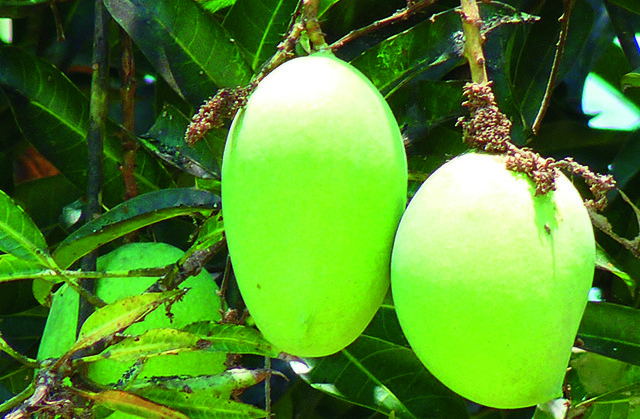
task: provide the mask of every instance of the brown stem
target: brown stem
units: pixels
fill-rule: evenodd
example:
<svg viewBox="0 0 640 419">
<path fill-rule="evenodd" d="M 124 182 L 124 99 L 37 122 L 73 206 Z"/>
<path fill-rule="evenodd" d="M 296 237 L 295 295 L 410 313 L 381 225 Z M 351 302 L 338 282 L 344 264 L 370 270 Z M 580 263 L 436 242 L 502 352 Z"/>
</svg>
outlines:
<svg viewBox="0 0 640 419">
<path fill-rule="evenodd" d="M 121 72 L 122 86 L 120 90 L 124 129 L 131 133 L 135 132 L 135 93 L 136 89 L 135 70 L 135 65 L 132 38 L 120 27 L 121 61 Z M 128 134 L 121 137 L 123 152 L 123 162 L 122 171 L 125 188 L 125 199 L 129 199 L 138 196 L 139 192 L 134 173 L 135 163 L 135 155 L 139 145 Z"/>
<path fill-rule="evenodd" d="M 381 28 L 407 19 L 424 8 L 433 4 L 439 0 L 426 0 L 416 1 L 408 0 L 407 6 L 388 17 L 377 21 L 365 27 L 352 31 L 337 41 L 330 45 L 330 50 L 335 51 L 341 48 L 346 44 L 360 37 L 371 33 Z"/>
<path fill-rule="evenodd" d="M 552 93 L 558 76 L 566 42 L 571 14 L 574 2 L 574 0 L 563 0 L 563 14 L 560 18 L 561 28 L 557 44 L 551 71 L 543 99 L 540 108 L 532 126 L 532 134 L 536 136 L 550 102 Z"/>
<path fill-rule="evenodd" d="M 485 84 L 489 81 L 486 70 L 484 53 L 482 47 L 485 39 L 481 32 L 482 20 L 481 22 L 479 11 L 476 0 L 461 0 L 461 11 L 463 31 L 465 39 L 464 44 L 464 50 L 463 54 L 467 59 L 469 63 L 471 73 L 472 81 L 477 84 Z"/>
</svg>

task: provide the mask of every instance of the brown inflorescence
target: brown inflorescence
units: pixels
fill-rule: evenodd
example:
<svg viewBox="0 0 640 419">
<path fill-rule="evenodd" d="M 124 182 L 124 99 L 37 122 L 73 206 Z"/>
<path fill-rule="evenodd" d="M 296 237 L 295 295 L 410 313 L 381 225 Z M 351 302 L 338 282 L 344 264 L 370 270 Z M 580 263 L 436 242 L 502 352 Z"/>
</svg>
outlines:
<svg viewBox="0 0 640 419">
<path fill-rule="evenodd" d="M 614 188 L 616 184 L 612 176 L 595 174 L 586 166 L 578 164 L 571 157 L 558 161 L 552 158 L 544 158 L 530 148 L 519 148 L 510 141 L 511 122 L 500 110 L 497 105 L 489 82 L 485 84 L 467 83 L 464 87 L 463 93 L 469 99 L 462 104 L 470 110 L 470 118 L 460 118 L 458 124 L 462 125 L 464 141 L 473 147 L 489 153 L 502 154 L 507 156 L 506 166 L 508 170 L 526 174 L 536 184 L 536 195 L 542 195 L 555 190 L 555 179 L 559 174 L 561 170 L 565 170 L 584 179 L 595 199 L 585 201 L 585 205 L 599 211 L 603 210 L 607 202 L 606 193 Z"/>
<path fill-rule="evenodd" d="M 192 145 L 203 138 L 210 129 L 220 128 L 228 121 L 232 120 L 239 109 L 243 107 L 246 103 L 247 98 L 253 89 L 253 85 L 233 88 L 223 88 L 218 91 L 215 96 L 208 99 L 200 108 L 197 114 L 193 116 L 192 120 L 185 133 L 185 140 L 187 144 Z"/>
</svg>

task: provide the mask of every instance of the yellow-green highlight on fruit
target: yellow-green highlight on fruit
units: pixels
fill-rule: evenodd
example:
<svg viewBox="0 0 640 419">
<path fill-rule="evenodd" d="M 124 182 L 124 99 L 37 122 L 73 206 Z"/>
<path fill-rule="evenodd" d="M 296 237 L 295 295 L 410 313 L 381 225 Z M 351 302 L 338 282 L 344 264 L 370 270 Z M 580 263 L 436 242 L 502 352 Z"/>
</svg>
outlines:
<svg viewBox="0 0 640 419">
<path fill-rule="evenodd" d="M 469 153 L 455 158 L 438 169 L 426 180 L 410 203 L 399 226 L 393 250 L 391 276 L 393 297 L 401 327 L 416 354 L 431 373 L 452 390 L 477 403 L 497 408 L 518 408 L 535 405 L 559 397 L 571 350 L 586 303 L 594 272 L 595 246 L 590 220 L 579 193 L 564 175 L 556 179 L 556 191 L 536 197 L 533 182 L 525 176 L 505 169 L 505 158 L 486 154 Z"/>
<path fill-rule="evenodd" d="M 404 147 L 396 121 L 386 102 L 370 81 L 356 69 L 330 55 L 322 54 L 292 59 L 264 78 L 233 122 L 224 151 L 222 170 L 222 206 L 229 251 L 240 291 L 258 327 L 268 340 L 283 351 L 298 356 L 325 356 L 343 349 L 363 331 L 380 305 L 389 285 L 389 267 L 393 238 L 406 203 L 407 169 Z"/>
<path fill-rule="evenodd" d="M 190 288 L 182 300 L 172 305 L 171 311 L 174 316 L 173 321 L 169 320 L 162 306 L 148 315 L 142 322 L 133 324 L 123 332 L 132 335 L 141 334 L 150 329 L 161 328 L 180 328 L 197 321 L 217 321 L 221 319 L 219 298 L 216 293 L 218 288 L 211 274 L 203 270 L 198 276 L 187 278 L 179 288 Z M 78 294 L 64 285 L 55 295 L 37 358 L 59 357 L 74 344 L 77 318 Z M 165 243 L 131 243 L 122 246 L 98 259 L 98 271 L 118 271 L 166 266 L 177 261 L 185 252 Z M 159 356 L 148 359 L 140 374 L 139 379 L 157 376 L 217 374 L 225 370 L 224 363 L 226 355 L 220 353 L 188 352 L 175 355 Z M 107 303 L 112 303 L 120 299 L 142 293 L 158 279 L 150 277 L 134 277 L 130 278 L 106 278 L 97 280 L 95 293 Z M 132 362 L 122 362 L 108 359 L 89 364 L 88 369 L 88 377 L 99 384 L 107 385 L 116 383 L 131 366 Z"/>
</svg>

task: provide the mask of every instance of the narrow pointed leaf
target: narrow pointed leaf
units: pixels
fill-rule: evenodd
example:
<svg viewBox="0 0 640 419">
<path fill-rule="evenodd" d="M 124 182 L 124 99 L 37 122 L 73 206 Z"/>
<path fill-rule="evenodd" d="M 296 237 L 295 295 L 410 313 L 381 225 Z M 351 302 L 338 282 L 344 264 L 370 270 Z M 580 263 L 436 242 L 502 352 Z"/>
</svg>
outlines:
<svg viewBox="0 0 640 419">
<path fill-rule="evenodd" d="M 640 68 L 638 68 L 633 71 L 624 75 L 621 79 L 620 84 L 623 91 L 630 88 L 636 88 L 640 87 Z"/>
<path fill-rule="evenodd" d="M 139 139 L 143 146 L 152 153 L 172 165 L 197 177 L 207 179 L 220 178 L 220 174 L 223 152 L 227 134 L 226 129 L 212 129 L 199 141 L 192 145 L 187 145 L 185 139 L 185 130 L 191 121 L 174 106 L 166 105 L 150 130 Z"/>
<path fill-rule="evenodd" d="M 192 0 L 106 0 L 105 5 L 115 20 L 131 37 L 138 47 L 170 86 L 180 95 L 195 106 L 199 106 L 203 100 L 214 94 L 218 87 L 232 87 L 247 84 L 252 74 L 250 68 L 244 60 L 238 47 L 224 28 L 207 12 L 200 7 Z"/>
<path fill-rule="evenodd" d="M 217 11 L 226 7 L 232 6 L 236 0 L 196 0 L 204 9 L 212 13 Z"/>
<path fill-rule="evenodd" d="M 116 390 L 108 390 L 98 393 L 81 392 L 81 395 L 107 408 L 129 414 L 150 419 L 190 419 L 189 416 L 175 410 L 136 395 L 122 391 Z"/>
<path fill-rule="evenodd" d="M 43 266 L 39 263 L 19 258 L 11 254 L 0 255 L 0 283 L 5 282 L 37 278 L 39 277 L 47 279 L 54 276 L 55 272 Z"/>
<path fill-rule="evenodd" d="M 202 350 L 213 351 L 254 354 L 273 357 L 277 357 L 280 352 L 255 329 L 245 326 L 229 324 L 218 324 L 214 322 L 208 322 L 204 321 L 191 324 L 182 329 L 185 331 L 191 333 L 200 338 L 198 345 Z"/>
<path fill-rule="evenodd" d="M 589 302 L 586 309 L 577 335 L 583 342 L 586 350 L 635 365 L 640 365 L 640 336 L 638 332 L 640 328 L 640 310 L 620 305 L 602 302 L 598 303 Z"/>
<path fill-rule="evenodd" d="M 156 388 L 147 388 L 136 391 L 136 394 L 153 401 L 170 407 L 186 414 L 190 419 L 239 419 L 262 418 L 267 417 L 267 412 L 245 403 L 241 403 L 218 397 L 205 390 L 199 390 L 190 392 L 167 390 Z"/>
<path fill-rule="evenodd" d="M 401 331 L 393 306 L 383 305 L 365 332 L 352 344 L 337 354 L 322 358 L 305 359 L 306 366 L 299 375 L 312 386 L 340 398 L 369 408 L 386 415 L 393 414 L 402 418 L 423 418 L 425 412 L 429 412 L 432 418 L 461 419 L 469 417 L 464 400 L 438 382 L 425 368 L 410 348 Z"/>
<path fill-rule="evenodd" d="M 63 74 L 49 63 L 32 56 L 17 48 L 9 47 L 0 47 L 0 83 L 9 99 L 14 116 L 24 135 L 78 190 L 86 190 L 87 157 L 88 153 L 86 139 L 89 123 L 89 101 L 77 87 Z M 109 135 L 105 138 L 103 198 L 104 203 L 110 206 L 121 201 L 124 194 L 124 186 L 120 169 L 122 162 L 122 150 L 120 141 L 115 134 L 118 128 L 111 121 L 108 125 Z M 169 186 L 173 183 L 165 169 L 145 152 L 136 154 L 137 162 L 135 174 L 136 181 L 141 192 L 146 192 Z"/>
<path fill-rule="evenodd" d="M 228 397 L 234 392 L 250 387 L 263 381 L 268 375 L 270 371 L 263 369 L 252 370 L 243 368 L 232 368 L 220 374 L 214 375 L 206 375 L 195 377 L 186 376 L 182 377 L 155 377 L 134 383 L 131 388 L 132 391 L 141 390 L 150 387 L 155 387 L 167 390 L 183 391 L 187 389 L 195 391 L 201 390 L 205 390 L 214 395 L 224 397 Z"/>
<path fill-rule="evenodd" d="M 55 250 L 53 257 L 62 268 L 66 269 L 81 257 L 104 244 L 138 229 L 167 219 L 185 215 L 193 215 L 197 214 L 207 216 L 219 210 L 220 200 L 218 196 L 208 192 L 187 188 L 176 188 L 152 192 L 129 200 L 115 207 L 98 219 L 86 224 L 67 237 Z"/>
<path fill-rule="evenodd" d="M 43 235 L 33 221 L 10 197 L 0 190 L 0 250 L 13 255 L 26 261 L 34 262 L 46 267 L 52 268 L 56 265 L 48 254 L 47 245 Z"/>
<path fill-rule="evenodd" d="M 77 341 L 67 354 L 68 357 L 80 349 L 88 347 L 125 329 L 135 322 L 142 320 L 146 315 L 157 308 L 162 304 L 166 302 L 170 302 L 180 297 L 185 292 L 180 290 L 174 290 L 161 293 L 149 293 L 130 297 L 122 299 L 99 309 L 89 316 L 83 325 Z"/>
<path fill-rule="evenodd" d="M 253 71 L 257 71 L 266 60 L 276 52 L 277 45 L 282 41 L 291 20 L 291 16 L 299 0 L 265 0 L 258 2 L 251 0 L 237 0 L 222 24 L 232 33 L 234 38 L 243 48 L 248 56 L 248 60 Z"/>
</svg>

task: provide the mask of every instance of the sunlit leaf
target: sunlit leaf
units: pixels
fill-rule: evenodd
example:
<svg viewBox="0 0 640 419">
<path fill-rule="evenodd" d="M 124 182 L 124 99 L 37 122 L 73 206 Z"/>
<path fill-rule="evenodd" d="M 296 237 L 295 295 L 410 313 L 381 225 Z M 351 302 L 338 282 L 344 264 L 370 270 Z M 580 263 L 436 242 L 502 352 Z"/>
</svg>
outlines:
<svg viewBox="0 0 640 419">
<path fill-rule="evenodd" d="M 142 319 L 149 313 L 159 307 L 163 303 L 173 301 L 185 293 L 180 290 L 174 290 L 161 293 L 150 293 L 128 297 L 115 302 L 97 310 L 87 318 L 82 327 L 77 341 L 67 354 L 70 355 L 81 349 L 88 347 L 114 334 L 127 328 L 133 323 Z"/>
<path fill-rule="evenodd" d="M 204 9 L 212 13 L 217 11 L 226 7 L 232 6 L 237 0 L 196 0 Z"/>
<path fill-rule="evenodd" d="M 84 255 L 106 243 L 123 236 L 142 227 L 167 219 L 185 215 L 208 215 L 219 210 L 220 198 L 216 195 L 203 191 L 187 188 L 176 188 L 163 190 L 142 195 L 118 205 L 98 219 L 84 225 L 66 238 L 57 248 L 52 256 L 64 270 Z"/>
<path fill-rule="evenodd" d="M 232 87 L 247 84 L 252 73 L 249 66 L 245 62 L 238 47 L 223 27 L 207 12 L 202 9 L 192 0 L 106 0 L 105 5 L 115 20 L 124 28 L 147 58 L 170 86 L 179 94 L 194 106 L 199 106 L 203 100 L 214 94 L 219 87 Z"/>
<path fill-rule="evenodd" d="M 0 250 L 13 255 L 24 260 L 37 263 L 45 267 L 54 268 L 55 264 L 48 254 L 47 245 L 43 235 L 30 217 L 7 195 L 2 191 L 0 191 Z"/>
<path fill-rule="evenodd" d="M 117 390 L 107 390 L 99 393 L 80 392 L 81 395 L 93 401 L 102 406 L 138 417 L 142 417 L 152 419 L 190 419 L 190 417 L 180 412 L 131 393 Z"/>
<path fill-rule="evenodd" d="M 267 417 L 267 412 L 250 405 L 218 397 L 211 393 L 205 390 L 200 390 L 189 392 L 182 391 L 178 392 L 170 390 L 155 388 L 144 388 L 135 392 L 147 399 L 160 403 L 187 414 L 190 419 L 207 419 L 211 418 L 230 419 L 239 419 L 262 418 Z"/>
<path fill-rule="evenodd" d="M 51 277 L 54 272 L 47 268 L 36 262 L 19 258 L 11 254 L 2 254 L 0 257 L 0 283 L 25 279 L 30 279 L 38 277 Z"/>
</svg>

